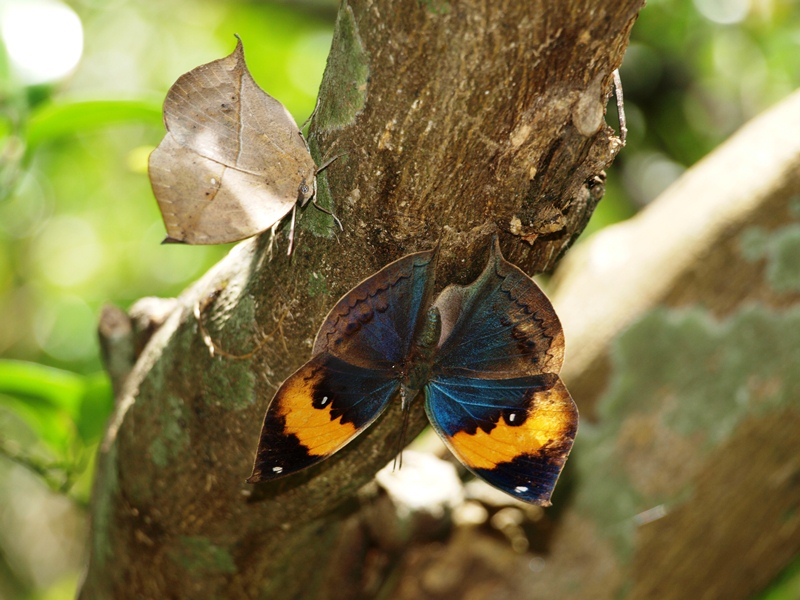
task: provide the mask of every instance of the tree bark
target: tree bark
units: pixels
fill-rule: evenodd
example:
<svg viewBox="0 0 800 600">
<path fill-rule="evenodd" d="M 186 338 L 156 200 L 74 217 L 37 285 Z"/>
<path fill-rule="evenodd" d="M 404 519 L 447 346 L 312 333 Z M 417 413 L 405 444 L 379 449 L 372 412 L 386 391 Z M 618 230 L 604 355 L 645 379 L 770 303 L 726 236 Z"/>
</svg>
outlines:
<svg viewBox="0 0 800 600">
<path fill-rule="evenodd" d="M 550 269 L 584 227 L 602 193 L 602 173 L 621 146 L 603 118 L 614 69 L 618 67 L 642 1 L 512 2 L 494 0 L 401 2 L 379 1 L 342 3 L 309 142 L 318 164 L 337 154 L 340 158 L 318 177 L 320 203 L 331 208 L 345 225 L 338 238 L 331 219 L 311 206 L 302 214 L 294 256 L 267 259 L 268 235 L 243 243 L 177 300 L 179 304 L 150 339 L 121 387 L 116 410 L 100 452 L 92 510 L 91 559 L 79 598 L 294 598 L 361 597 L 397 586 L 390 569 L 371 569 L 356 494 L 394 456 L 401 425 L 399 407 L 394 407 L 366 433 L 327 462 L 272 484 L 246 485 L 265 408 L 281 381 L 308 359 L 316 329 L 333 302 L 357 282 L 401 255 L 443 243 L 436 287 L 472 281 L 483 266 L 489 236 L 499 229 L 505 257 L 531 274 Z M 409 439 L 421 431 L 426 421 L 419 404 L 411 412 Z M 206 331 L 223 352 L 212 357 L 203 338 Z M 225 357 L 257 349 L 248 359 Z"/>
<path fill-rule="evenodd" d="M 453 492 L 441 467 L 410 461 L 415 477 L 380 472 L 378 482 L 385 491 L 369 499 L 368 509 L 349 516 L 350 547 L 363 548 L 364 572 L 378 571 L 395 583 L 385 595 L 395 600 L 468 598 L 651 599 L 748 599 L 766 588 L 800 553 L 800 415 L 798 370 L 800 331 L 800 143 L 794 134 L 800 127 L 800 92 L 753 122 L 695 167 L 636 218 L 607 230 L 576 248 L 560 266 L 554 299 L 567 331 L 567 361 L 563 372 L 583 413 L 575 446 L 549 509 L 528 508 L 487 495 L 471 483 Z M 419 501 L 434 486 L 449 496 Z M 355 578 L 344 568 L 338 590 Z"/>
<path fill-rule="evenodd" d="M 565 327 L 567 358 L 562 375 L 580 406 L 583 422 L 565 475 L 575 482 L 571 506 L 563 520 L 575 526 L 559 528 L 552 543 L 563 551 L 549 555 L 550 568 L 541 574 L 557 579 L 575 572 L 568 559 L 575 547 L 584 548 L 584 568 L 606 565 L 609 585 L 601 589 L 585 579 L 563 598 L 747 599 L 766 587 L 800 552 L 800 416 L 798 364 L 800 357 L 800 197 L 800 93 L 796 93 L 749 124 L 690 170 L 644 211 L 627 222 L 606 229 L 579 247 L 560 265 L 554 302 Z"/>
</svg>

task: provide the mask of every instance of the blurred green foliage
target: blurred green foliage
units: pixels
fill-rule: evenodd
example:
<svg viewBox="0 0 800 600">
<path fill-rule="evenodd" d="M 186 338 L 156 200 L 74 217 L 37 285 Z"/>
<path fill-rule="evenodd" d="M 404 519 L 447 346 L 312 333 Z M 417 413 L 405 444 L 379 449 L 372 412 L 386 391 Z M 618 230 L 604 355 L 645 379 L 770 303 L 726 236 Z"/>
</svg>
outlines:
<svg viewBox="0 0 800 600">
<path fill-rule="evenodd" d="M 330 41 L 337 3 L 333 0 L 275 2 L 163 0 L 149 4 L 127 0 L 68 0 L 84 27 L 84 51 L 76 71 L 55 81 L 27 83 L 14 69 L 6 31 L 0 49 L 0 455 L 0 537 L 0 598 L 65 598 L 73 595 L 81 562 L 93 455 L 112 406 L 111 388 L 101 368 L 95 330 L 100 307 L 107 301 L 126 307 L 142 295 L 174 296 L 218 260 L 229 248 L 159 245 L 165 233 L 146 175 L 146 157 L 162 137 L 161 103 L 169 86 L 185 71 L 228 54 L 235 46 L 234 32 L 242 36 L 253 77 L 301 122 L 312 112 Z M 800 81 L 800 13 L 796 2 L 788 0 L 649 0 L 635 27 L 622 70 L 629 129 L 629 143 L 608 174 L 607 192 L 588 228 L 591 232 L 630 216 L 654 198 L 684 170 L 728 137 L 739 125 L 792 91 Z M 780 583 L 792 594 L 798 578 L 796 570 Z M 0 0 L 0 16 L 10 4 L 35 0 Z M 60 52 L 55 39 L 45 49 L 55 56 Z M 48 489 L 69 492 L 69 501 Z M 607 122 L 617 124 L 612 106 Z"/>
<path fill-rule="evenodd" d="M 121 0 L 86 0 L 67 3 L 79 16 L 84 29 L 84 53 L 75 72 L 55 81 L 29 83 L 13 67 L 13 47 L 5 31 L 0 53 L 0 379 L 0 598 L 72 598 L 81 564 L 94 455 L 114 403 L 110 383 L 101 368 L 95 325 L 102 305 L 109 302 L 126 307 L 141 296 L 174 296 L 227 252 L 227 247 L 160 246 L 165 233 L 146 175 L 147 156 L 164 135 L 160 106 L 168 88 L 182 73 L 233 51 L 236 32 L 242 37 L 253 76 L 302 122 L 312 112 L 331 40 L 336 2 L 291 4 L 166 0 L 155 4 Z M 41 42 L 53 56 L 62 51 L 55 38 Z M 0 28 L 9 6 L 21 0 L 0 0 Z"/>
<path fill-rule="evenodd" d="M 800 596 L 800 557 L 797 557 L 774 582 L 769 588 L 752 600 L 797 600 Z"/>
<path fill-rule="evenodd" d="M 587 234 L 632 215 L 655 198 L 685 170 L 725 140 L 742 124 L 792 92 L 800 82 L 800 4 L 792 0 L 649 0 L 632 30 L 631 39 L 621 70 L 629 132 L 627 146 L 618 156 L 608 175 L 606 193 L 587 230 Z M 616 128 L 616 109 L 611 101 L 606 122 Z"/>
<path fill-rule="evenodd" d="M 5 409 L 19 417 L 33 435 L 33 440 L 13 439 L 19 429 L 4 428 L 0 443 L 0 453 L 37 473 L 54 491 L 69 492 L 79 477 L 85 473 L 95 446 L 102 434 L 113 404 L 109 380 L 101 373 L 84 375 L 31 362 L 8 360 L 1 360 L 0 365 L 0 402 Z M 84 478 L 82 487 L 74 497 L 79 504 L 85 505 L 88 494 L 88 478 Z"/>
</svg>

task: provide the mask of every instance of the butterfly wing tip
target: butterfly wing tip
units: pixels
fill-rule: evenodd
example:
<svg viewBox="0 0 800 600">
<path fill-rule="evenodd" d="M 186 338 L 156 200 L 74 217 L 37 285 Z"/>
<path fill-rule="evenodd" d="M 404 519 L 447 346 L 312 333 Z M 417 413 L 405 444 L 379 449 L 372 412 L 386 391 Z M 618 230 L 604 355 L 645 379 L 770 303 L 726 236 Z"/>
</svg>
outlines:
<svg viewBox="0 0 800 600">
<path fill-rule="evenodd" d="M 184 241 L 167 235 L 161 243 L 162 245 L 171 244 L 184 244 L 188 243 Z"/>
<path fill-rule="evenodd" d="M 552 506 L 551 498 L 553 490 L 553 488 L 546 490 L 540 490 L 538 495 L 534 489 L 533 493 L 521 493 L 515 489 L 503 489 L 503 491 L 516 498 L 526 503 L 536 505 L 544 508 Z"/>
<path fill-rule="evenodd" d="M 491 248 L 490 253 L 492 258 L 497 261 L 503 260 L 503 257 L 500 246 L 499 236 L 497 232 L 492 234 L 491 243 Z"/>
<path fill-rule="evenodd" d="M 500 490 L 509 495 L 523 502 L 543 507 L 544 508 L 552 506 L 551 498 L 554 490 L 555 484 L 542 486 L 537 484 L 531 487 L 531 484 L 522 485 L 511 487 L 506 482 L 492 481 L 487 478 L 486 481 L 491 485 L 495 486 Z M 484 478 L 482 474 L 478 476 Z"/>
</svg>

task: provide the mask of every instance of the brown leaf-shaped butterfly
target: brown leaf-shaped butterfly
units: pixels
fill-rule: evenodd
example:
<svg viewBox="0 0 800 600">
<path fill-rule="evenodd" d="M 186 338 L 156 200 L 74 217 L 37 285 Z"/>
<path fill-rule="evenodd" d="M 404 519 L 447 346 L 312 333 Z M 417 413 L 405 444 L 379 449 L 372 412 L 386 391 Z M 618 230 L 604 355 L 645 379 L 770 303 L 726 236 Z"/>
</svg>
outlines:
<svg viewBox="0 0 800 600">
<path fill-rule="evenodd" d="M 217 244 L 237 241 L 273 228 L 292 210 L 293 216 L 290 231 L 290 252 L 294 228 L 294 212 L 298 204 L 303 206 L 315 196 L 317 167 L 299 128 L 287 108 L 256 85 L 246 65 L 240 39 L 231 55 L 196 68 L 181 76 L 168 92 L 164 105 L 165 138 L 150 156 L 149 167 L 150 181 L 169 235 L 164 242 L 179 242 L 191 244 Z"/>
</svg>

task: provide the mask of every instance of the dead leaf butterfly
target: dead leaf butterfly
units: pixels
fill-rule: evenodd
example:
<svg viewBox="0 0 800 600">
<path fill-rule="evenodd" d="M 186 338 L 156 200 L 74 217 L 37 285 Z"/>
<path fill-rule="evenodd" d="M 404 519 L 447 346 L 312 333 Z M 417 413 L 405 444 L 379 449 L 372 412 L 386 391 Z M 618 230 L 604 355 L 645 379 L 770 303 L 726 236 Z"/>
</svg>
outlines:
<svg viewBox="0 0 800 600">
<path fill-rule="evenodd" d="M 437 251 L 412 253 L 386 266 L 347 293 L 330 311 L 317 335 L 312 358 L 282 384 L 267 410 L 250 482 L 270 481 L 316 464 L 345 446 L 377 419 L 392 401 L 399 400 L 405 411 L 418 394 L 424 392 L 426 412 L 433 427 L 460 462 L 484 481 L 523 501 L 546 506 L 573 444 L 578 422 L 578 410 L 558 374 L 564 358 L 564 333 L 550 302 L 536 284 L 517 267 L 504 260 L 496 239 L 483 273 L 469 286 L 450 285 L 431 303 Z"/>
<path fill-rule="evenodd" d="M 315 196 L 317 168 L 302 134 L 291 115 L 281 103 L 262 90 L 255 82 L 246 66 L 241 39 L 231 55 L 193 69 L 179 78 L 169 91 L 164 102 L 164 118 L 167 134 L 150 156 L 149 173 L 153 191 L 161 211 L 168 235 L 165 241 L 192 244 L 216 244 L 238 241 L 273 228 L 299 204 L 303 206 Z M 289 236 L 293 239 L 294 217 Z"/>
</svg>

